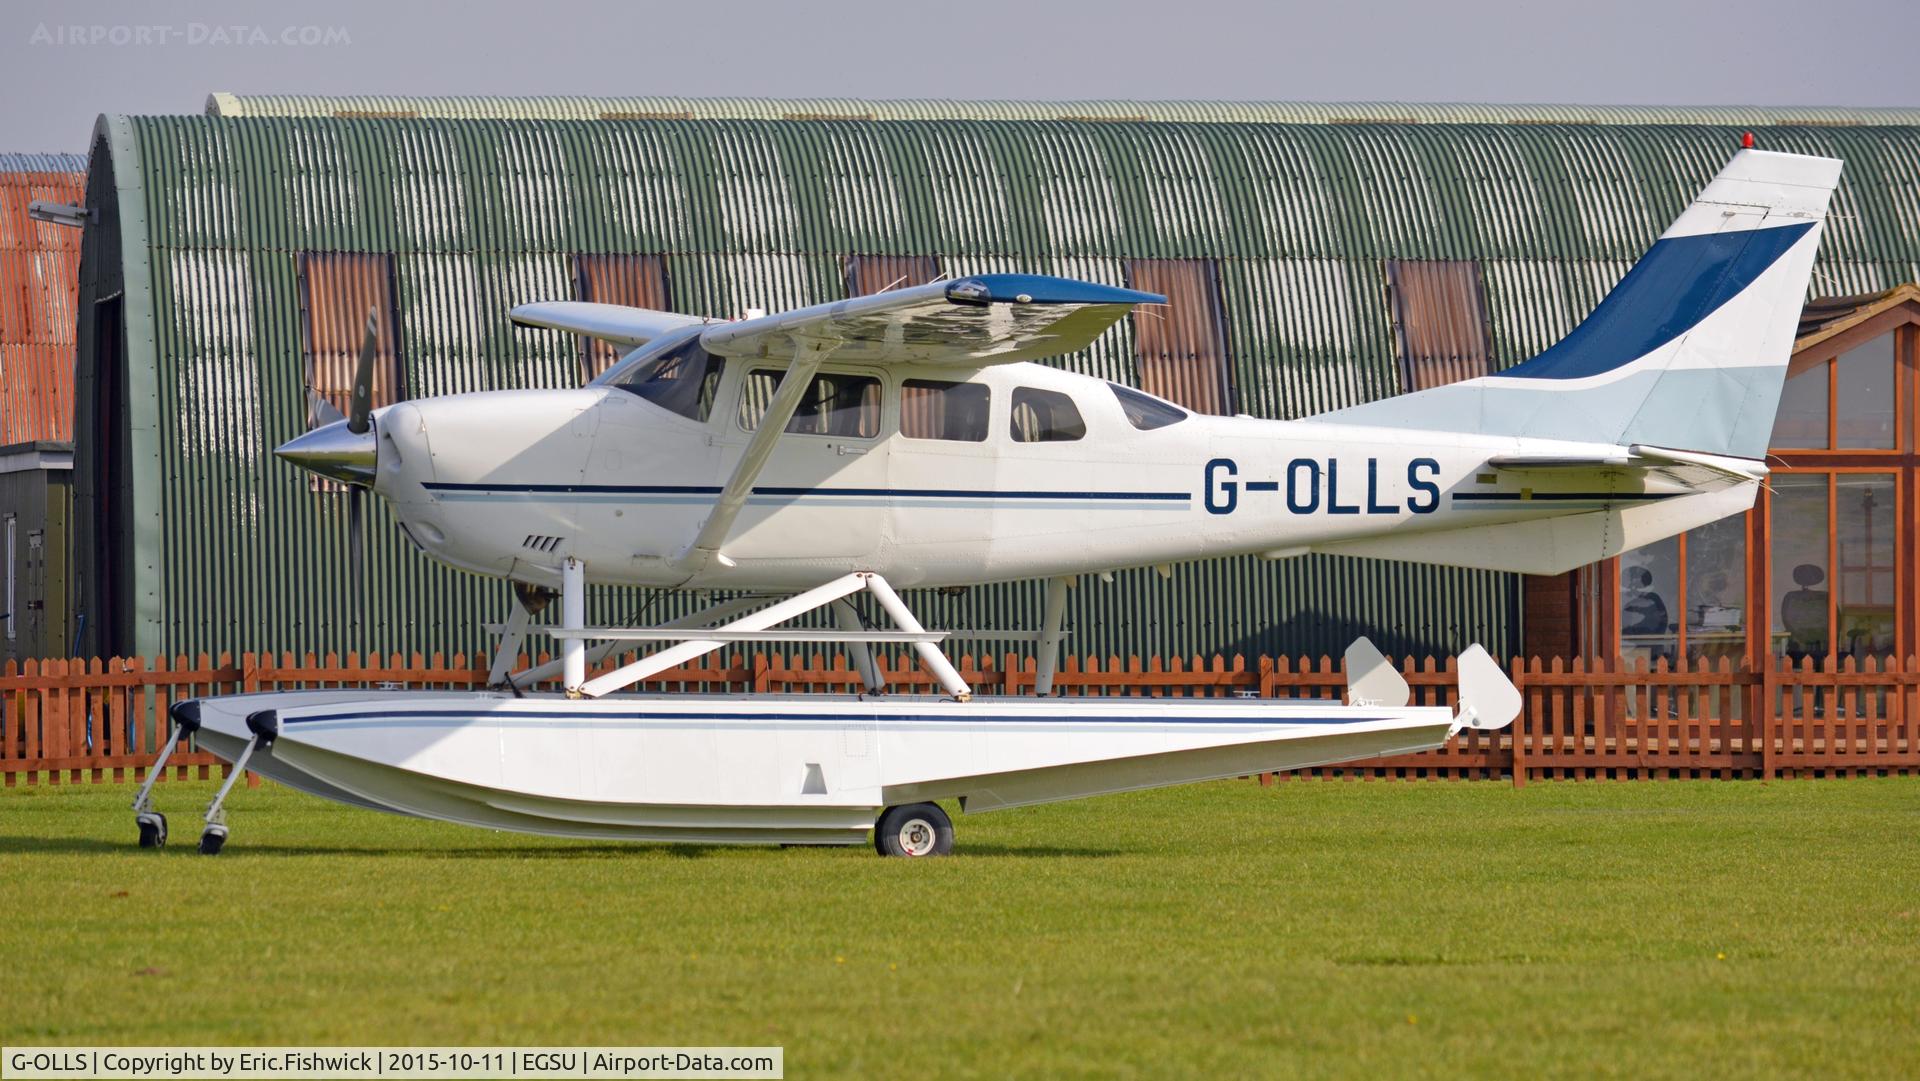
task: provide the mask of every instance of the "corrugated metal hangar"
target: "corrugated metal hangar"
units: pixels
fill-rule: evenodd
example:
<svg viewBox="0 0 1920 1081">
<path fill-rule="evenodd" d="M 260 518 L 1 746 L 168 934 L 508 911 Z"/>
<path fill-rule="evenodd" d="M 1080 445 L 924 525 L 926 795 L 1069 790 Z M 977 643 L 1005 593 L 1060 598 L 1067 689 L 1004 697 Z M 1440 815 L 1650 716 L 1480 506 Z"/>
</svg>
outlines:
<svg viewBox="0 0 1920 1081">
<path fill-rule="evenodd" d="M 1920 112 L 1885 110 L 1595 110 L 1513 107 L 781 102 L 721 103 L 239 98 L 216 94 L 209 117 L 103 117 L 95 133 L 79 297 L 76 596 L 89 652 L 143 654 L 250 649 L 472 649 L 507 606 L 503 588 L 427 562 L 374 510 L 364 603 L 346 584 L 345 500 L 268 453 L 311 424 L 305 388 L 338 397 L 366 307 L 382 310 L 382 396 L 577 383 L 609 355 L 554 333 L 512 329 L 505 314 L 516 302 L 574 297 L 722 316 L 808 304 L 944 275 L 1020 269 L 1153 289 L 1174 299 L 1062 365 L 1151 389 L 1201 411 L 1296 417 L 1500 368 L 1541 350 L 1576 324 L 1737 146 L 1744 126 L 1761 127 L 1760 146 L 1844 157 L 1848 166 L 1815 279 L 1820 294 L 1868 294 L 1920 276 Z M 1316 556 L 1276 563 L 1245 559 L 1119 576 L 1072 592 L 1070 652 L 1150 654 L 1335 652 L 1363 631 L 1391 652 L 1444 652 L 1478 639 L 1499 655 L 1521 648 L 1524 591 L 1515 576 Z M 961 628 L 1031 627 L 1039 588 L 1014 582 L 915 601 L 930 624 Z M 678 601 L 607 595 L 591 620 L 670 615 Z"/>
</svg>

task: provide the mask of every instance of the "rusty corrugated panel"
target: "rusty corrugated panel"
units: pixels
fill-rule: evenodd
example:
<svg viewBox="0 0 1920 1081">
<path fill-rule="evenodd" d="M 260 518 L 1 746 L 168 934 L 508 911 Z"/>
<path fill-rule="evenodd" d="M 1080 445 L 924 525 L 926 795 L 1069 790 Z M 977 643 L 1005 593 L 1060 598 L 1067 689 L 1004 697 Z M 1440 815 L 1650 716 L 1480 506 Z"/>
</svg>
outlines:
<svg viewBox="0 0 1920 1081">
<path fill-rule="evenodd" d="M 81 230 L 30 219 L 27 208 L 35 201 L 74 205 L 84 202 L 86 159 L 70 154 L 0 154 L 0 444 L 71 439 L 73 404 L 72 362 L 75 339 L 75 303 Z"/>
<path fill-rule="evenodd" d="M 1167 296 L 1168 304 L 1138 307 L 1133 314 L 1141 388 L 1202 414 L 1225 415 L 1233 412 L 1228 381 L 1229 363 L 1213 260 L 1133 260 L 1128 263 L 1128 284 L 1132 288 Z"/>
<path fill-rule="evenodd" d="M 859 253 L 846 256 L 846 289 L 848 297 L 868 295 L 889 290 L 927 284 L 939 278 L 941 274 L 938 257 L 931 255 L 892 255 Z"/>
<path fill-rule="evenodd" d="M 1485 296 L 1476 263 L 1466 260 L 1387 260 L 1386 267 L 1389 294 L 1407 390 L 1422 390 L 1489 374 L 1491 370 Z"/>
<path fill-rule="evenodd" d="M 580 300 L 665 311 L 672 310 L 670 286 L 664 257 L 656 255 L 625 255 L 583 254 L 575 256 L 576 296 Z M 594 379 L 619 359 L 622 347 L 597 339 L 582 339 L 582 382 Z"/>
</svg>

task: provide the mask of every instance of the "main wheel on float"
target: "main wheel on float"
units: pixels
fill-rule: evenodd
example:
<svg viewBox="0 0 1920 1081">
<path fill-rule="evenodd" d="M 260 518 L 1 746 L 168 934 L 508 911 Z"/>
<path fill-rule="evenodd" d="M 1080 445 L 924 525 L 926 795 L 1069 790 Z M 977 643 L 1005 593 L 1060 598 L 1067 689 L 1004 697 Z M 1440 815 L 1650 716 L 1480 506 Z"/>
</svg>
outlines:
<svg viewBox="0 0 1920 1081">
<path fill-rule="evenodd" d="M 953 846 L 954 834 L 950 817 L 937 805 L 930 802 L 886 808 L 875 826 L 875 848 L 881 856 L 925 857 L 950 854 Z"/>
</svg>

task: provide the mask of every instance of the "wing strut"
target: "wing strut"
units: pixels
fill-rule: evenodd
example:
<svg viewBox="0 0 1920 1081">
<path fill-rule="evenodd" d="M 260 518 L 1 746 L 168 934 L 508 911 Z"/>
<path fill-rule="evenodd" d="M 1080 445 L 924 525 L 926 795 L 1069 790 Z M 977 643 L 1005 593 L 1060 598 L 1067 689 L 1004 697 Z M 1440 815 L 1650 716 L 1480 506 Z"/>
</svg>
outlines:
<svg viewBox="0 0 1920 1081">
<path fill-rule="evenodd" d="M 717 561 L 724 565 L 731 565 L 720 550 L 752 490 L 752 486 L 786 428 L 820 364 L 842 343 L 798 338 L 793 357 L 753 435 L 696 536 L 674 562 L 676 567 L 690 575 Z"/>
</svg>

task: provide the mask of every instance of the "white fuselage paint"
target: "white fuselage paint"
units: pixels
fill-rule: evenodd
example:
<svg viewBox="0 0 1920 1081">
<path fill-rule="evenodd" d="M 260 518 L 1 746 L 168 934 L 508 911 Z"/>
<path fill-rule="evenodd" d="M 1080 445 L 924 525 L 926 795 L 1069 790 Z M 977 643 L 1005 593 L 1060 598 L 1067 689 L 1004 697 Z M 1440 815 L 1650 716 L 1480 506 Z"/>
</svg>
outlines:
<svg viewBox="0 0 1920 1081">
<path fill-rule="evenodd" d="M 709 420 L 695 422 L 615 387 L 484 393 L 401 403 L 377 413 L 380 459 L 376 491 L 391 501 L 407 533 L 435 558 L 472 571 L 555 586 L 565 557 L 581 559 L 591 582 L 700 588 L 807 588 L 851 570 L 877 571 L 899 586 L 943 586 L 1073 574 L 1252 553 L 1280 555 L 1492 525 L 1676 505 L 1702 490 L 1622 471 L 1584 482 L 1488 468 L 1495 455 L 1588 456 L 1621 448 L 1539 439 L 1195 415 L 1156 431 L 1134 429 L 1107 384 L 1029 362 L 976 370 L 825 366 L 876 376 L 885 388 L 878 437 L 871 439 L 785 434 L 722 548 L 725 560 L 700 566 L 677 561 L 701 525 L 750 436 L 736 418 L 748 362 L 729 362 Z M 989 437 L 978 443 L 904 438 L 899 432 L 899 385 L 909 378 L 962 379 L 992 388 Z M 1023 443 L 1010 438 L 1010 393 L 1022 386 L 1070 394 L 1083 417 L 1086 435 L 1075 441 Z M 1708 520 L 1750 504 L 1753 484 L 1720 499 Z"/>
</svg>

